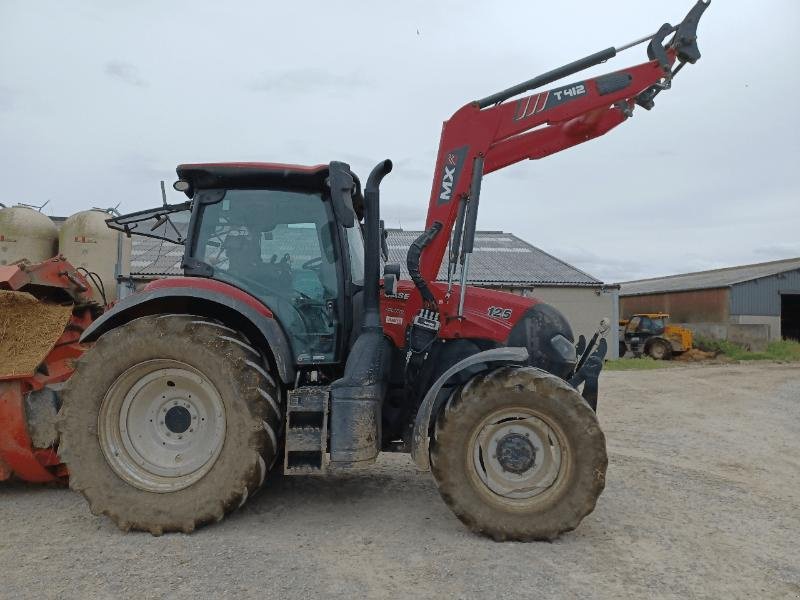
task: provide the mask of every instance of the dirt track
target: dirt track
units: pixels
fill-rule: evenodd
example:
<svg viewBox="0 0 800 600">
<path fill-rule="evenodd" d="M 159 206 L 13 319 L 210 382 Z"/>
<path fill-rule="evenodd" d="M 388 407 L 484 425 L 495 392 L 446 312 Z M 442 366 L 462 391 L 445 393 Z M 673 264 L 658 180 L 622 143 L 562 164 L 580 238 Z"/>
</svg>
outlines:
<svg viewBox="0 0 800 600">
<path fill-rule="evenodd" d="M 441 502 L 429 473 L 418 473 L 405 456 L 385 456 L 372 471 L 327 479 L 288 479 L 277 481 L 224 522 L 189 535 L 122 534 L 106 519 L 91 516 L 82 498 L 66 490 L 0 484 L 0 598 L 238 597 L 299 598 L 538 598 L 547 597 L 800 598 L 800 367 L 770 364 L 697 367 L 690 366 L 654 371 L 605 373 L 601 384 L 600 418 L 607 435 L 610 462 L 606 489 L 595 510 L 578 529 L 553 543 L 499 544 L 469 534 Z"/>
</svg>

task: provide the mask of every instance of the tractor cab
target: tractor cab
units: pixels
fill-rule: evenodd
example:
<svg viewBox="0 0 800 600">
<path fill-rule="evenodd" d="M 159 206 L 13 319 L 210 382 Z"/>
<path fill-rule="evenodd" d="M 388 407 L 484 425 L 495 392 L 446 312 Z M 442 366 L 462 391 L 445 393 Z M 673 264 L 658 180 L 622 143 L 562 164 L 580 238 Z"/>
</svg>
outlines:
<svg viewBox="0 0 800 600">
<path fill-rule="evenodd" d="M 627 323 L 625 327 L 625 336 L 646 335 L 652 335 L 663 334 L 669 315 L 660 313 L 655 313 L 651 314 L 642 314 L 634 315 Z"/>
<path fill-rule="evenodd" d="M 359 180 L 343 162 L 309 167 L 266 163 L 183 164 L 176 169 L 179 178 L 174 187 L 188 196 L 192 201 L 177 207 L 191 214 L 183 239 L 170 239 L 185 246 L 182 264 L 185 275 L 208 278 L 226 283 L 260 300 L 280 324 L 291 348 L 292 360 L 297 365 L 327 365 L 340 363 L 350 342 L 354 323 L 358 323 L 364 280 L 364 245 L 359 220 L 364 210 Z M 172 234 L 177 228 L 169 227 L 160 208 L 140 215 L 134 224 L 128 214 L 120 220 L 112 219 L 110 225 L 127 227 L 127 233 L 141 233 L 141 217 L 156 218 L 156 228 Z"/>
</svg>

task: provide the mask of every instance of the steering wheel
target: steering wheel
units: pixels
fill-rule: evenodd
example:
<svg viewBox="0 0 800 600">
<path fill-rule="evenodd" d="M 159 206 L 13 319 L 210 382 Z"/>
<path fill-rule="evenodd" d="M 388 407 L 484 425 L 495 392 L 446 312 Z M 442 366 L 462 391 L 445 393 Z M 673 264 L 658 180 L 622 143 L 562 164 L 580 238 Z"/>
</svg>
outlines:
<svg viewBox="0 0 800 600">
<path fill-rule="evenodd" d="M 313 270 L 315 271 L 320 269 L 322 262 L 322 256 L 316 257 L 309 260 L 305 262 L 300 267 L 305 270 Z"/>
</svg>

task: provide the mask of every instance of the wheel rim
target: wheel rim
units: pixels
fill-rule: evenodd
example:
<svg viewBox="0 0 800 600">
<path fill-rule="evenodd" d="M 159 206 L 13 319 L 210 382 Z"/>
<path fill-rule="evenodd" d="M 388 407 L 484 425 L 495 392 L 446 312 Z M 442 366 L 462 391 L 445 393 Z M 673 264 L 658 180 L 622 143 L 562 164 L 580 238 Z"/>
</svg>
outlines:
<svg viewBox="0 0 800 600">
<path fill-rule="evenodd" d="M 203 477 L 214 465 L 224 444 L 226 427 L 225 407 L 217 388 L 195 368 L 179 361 L 161 359 L 143 362 L 128 369 L 111 386 L 102 401 L 98 421 L 100 445 L 108 464 L 126 482 L 142 490 L 153 492 L 172 492 L 188 487 Z"/>
<path fill-rule="evenodd" d="M 476 476 L 489 491 L 498 496 L 513 500 L 529 499 L 544 493 L 555 485 L 562 467 L 562 447 L 557 434 L 545 421 L 526 409 L 516 408 L 496 411 L 483 420 L 476 430 L 470 445 L 471 450 L 469 458 Z"/>
<path fill-rule="evenodd" d="M 652 357 L 656 359 L 662 359 L 666 353 L 666 349 L 662 343 L 656 343 L 652 345 L 651 353 Z"/>
</svg>

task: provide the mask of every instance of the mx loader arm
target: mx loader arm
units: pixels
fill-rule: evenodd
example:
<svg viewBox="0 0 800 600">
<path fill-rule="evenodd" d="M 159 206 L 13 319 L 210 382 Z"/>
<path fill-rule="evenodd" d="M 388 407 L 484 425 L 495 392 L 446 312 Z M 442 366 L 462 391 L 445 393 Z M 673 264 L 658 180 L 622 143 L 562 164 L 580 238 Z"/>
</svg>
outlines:
<svg viewBox="0 0 800 600">
<path fill-rule="evenodd" d="M 454 277 L 459 261 L 462 275 L 460 309 L 463 305 L 464 281 L 473 247 L 481 180 L 482 176 L 526 159 L 539 159 L 603 135 L 630 117 L 637 105 L 649 110 L 654 106 L 654 98 L 662 91 L 670 88 L 673 78 L 686 63 L 694 64 L 700 57 L 697 42 L 697 24 L 711 0 L 699 0 L 679 25 L 663 24 L 656 33 L 619 47 L 605 49 L 462 107 L 443 125 L 426 223 L 426 230 L 409 251 L 409 272 L 427 304 L 433 308 L 433 294 L 426 284 L 436 278 L 445 252 L 450 244 L 448 278 Z M 521 95 L 607 61 L 622 51 L 646 42 L 648 61 L 628 68 L 516 98 Z"/>
</svg>

